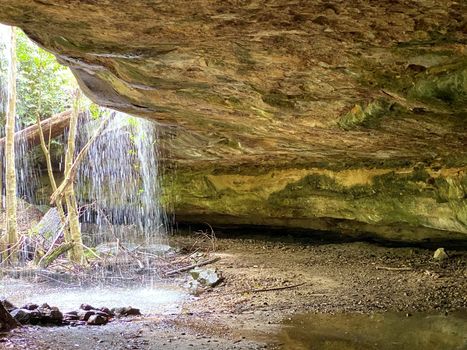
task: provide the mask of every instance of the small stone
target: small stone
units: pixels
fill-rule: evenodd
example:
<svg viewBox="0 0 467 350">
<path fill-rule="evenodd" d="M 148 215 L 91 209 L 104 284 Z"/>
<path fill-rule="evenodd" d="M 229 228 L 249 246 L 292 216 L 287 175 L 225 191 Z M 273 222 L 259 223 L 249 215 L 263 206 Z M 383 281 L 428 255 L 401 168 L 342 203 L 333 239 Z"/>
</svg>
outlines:
<svg viewBox="0 0 467 350">
<path fill-rule="evenodd" d="M 90 316 L 87 322 L 88 325 L 103 325 L 107 324 L 108 320 L 107 318 L 101 315 L 99 315 L 95 314 L 95 315 Z"/>
<path fill-rule="evenodd" d="M 442 261 L 448 258 L 448 256 L 444 249 L 445 248 L 438 248 L 435 252 L 433 256 L 433 260 L 434 259 L 438 261 Z"/>
<path fill-rule="evenodd" d="M 191 274 L 192 279 L 197 281 L 201 284 L 207 286 L 213 287 L 217 285 L 221 282 L 223 281 L 223 279 L 222 275 L 218 270 L 214 269 L 201 269 L 197 268 L 190 271 L 190 276 Z"/>
<path fill-rule="evenodd" d="M 110 316 L 113 316 L 113 314 L 111 310 L 109 308 L 105 307 L 102 307 L 98 310 Z"/>
<path fill-rule="evenodd" d="M 88 304 L 81 304 L 80 307 L 80 309 L 88 311 L 92 310 L 96 310 L 97 309 L 92 306 Z"/>
<path fill-rule="evenodd" d="M 79 310 L 77 315 L 80 321 L 88 321 L 91 316 L 95 315 L 95 313 L 93 311 Z"/>
<path fill-rule="evenodd" d="M 31 310 L 35 310 L 39 308 L 40 307 L 36 304 L 30 303 L 28 303 L 24 305 L 20 308 L 22 309 Z"/>
</svg>

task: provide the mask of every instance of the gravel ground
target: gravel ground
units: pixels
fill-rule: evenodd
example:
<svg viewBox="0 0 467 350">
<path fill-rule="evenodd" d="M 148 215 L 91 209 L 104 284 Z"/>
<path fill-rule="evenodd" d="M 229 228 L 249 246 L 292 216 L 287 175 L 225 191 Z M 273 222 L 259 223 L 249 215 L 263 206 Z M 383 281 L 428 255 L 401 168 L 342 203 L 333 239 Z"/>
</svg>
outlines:
<svg viewBox="0 0 467 350">
<path fill-rule="evenodd" d="M 208 267 L 216 267 L 226 277 L 222 284 L 195 297 L 185 300 L 180 313 L 168 315 L 149 315 L 126 321 L 116 321 L 102 327 L 25 328 L 13 333 L 0 342 L 0 349 L 157 349 L 161 347 L 165 349 L 245 349 L 280 348 L 278 335 L 283 327 L 283 323 L 296 315 L 311 313 L 327 314 L 342 313 L 365 313 L 398 312 L 408 314 L 423 312 L 449 313 L 455 311 L 464 312 L 467 308 L 467 253 L 463 251 L 448 251 L 449 258 L 441 262 L 433 261 L 433 249 L 406 247 L 387 247 L 363 242 L 343 243 L 303 242 L 289 237 L 273 241 L 257 237 L 250 239 L 220 239 L 204 242 L 204 248 L 215 249 L 210 255 L 221 257 L 219 261 Z M 177 237 L 171 242 L 183 249 L 192 249 L 197 241 L 192 237 Z M 168 281 L 176 285 L 185 283 L 186 275 L 182 274 Z"/>
</svg>

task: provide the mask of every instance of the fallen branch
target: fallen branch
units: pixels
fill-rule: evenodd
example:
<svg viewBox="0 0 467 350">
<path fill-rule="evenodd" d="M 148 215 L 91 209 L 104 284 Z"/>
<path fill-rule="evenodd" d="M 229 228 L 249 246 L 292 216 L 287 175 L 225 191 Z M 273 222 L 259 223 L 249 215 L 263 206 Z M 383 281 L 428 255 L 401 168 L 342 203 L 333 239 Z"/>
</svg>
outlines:
<svg viewBox="0 0 467 350">
<path fill-rule="evenodd" d="M 66 242 L 68 243 L 63 243 L 55 248 L 51 251 L 44 255 L 39 262 L 39 266 L 42 268 L 46 268 L 61 255 L 66 252 L 73 248 L 74 244 L 74 242 Z"/>
<path fill-rule="evenodd" d="M 90 248 L 83 244 L 82 243 L 83 248 L 90 252 L 94 257 L 100 260 L 101 260 L 103 259 Z"/>
<path fill-rule="evenodd" d="M 265 292 L 272 291 L 276 291 L 295 288 L 306 284 L 306 282 L 302 282 L 297 284 L 285 286 L 275 287 L 259 289 L 253 289 L 236 292 L 235 291 L 236 294 L 253 293 Z M 321 294 L 324 295 L 326 294 Z"/>
<path fill-rule="evenodd" d="M 171 276 L 184 272 L 188 271 L 197 267 L 205 266 L 206 265 L 211 264 L 220 260 L 222 258 L 218 257 L 217 257 L 197 263 L 187 266 L 177 269 L 170 271 L 165 274 L 166 277 Z"/>
<path fill-rule="evenodd" d="M 413 268 L 407 267 L 390 267 L 380 266 L 376 266 L 376 269 L 379 270 L 396 271 L 411 271 L 412 269 Z"/>
</svg>

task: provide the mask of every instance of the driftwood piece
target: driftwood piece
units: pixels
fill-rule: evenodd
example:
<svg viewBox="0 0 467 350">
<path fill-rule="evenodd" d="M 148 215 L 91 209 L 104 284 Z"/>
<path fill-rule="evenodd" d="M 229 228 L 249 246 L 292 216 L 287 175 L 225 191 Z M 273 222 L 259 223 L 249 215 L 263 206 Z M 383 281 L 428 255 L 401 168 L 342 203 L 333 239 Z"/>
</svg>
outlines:
<svg viewBox="0 0 467 350">
<path fill-rule="evenodd" d="M 68 127 L 71 114 L 71 110 L 68 110 L 61 113 L 54 115 L 47 119 L 41 120 L 41 126 L 44 131 L 44 136 L 47 143 L 49 138 L 53 138 L 63 133 L 64 129 Z M 40 143 L 40 131 L 38 125 L 34 124 L 15 133 L 15 140 L 22 139 L 27 140 L 28 144 L 32 146 L 39 145 Z M 3 148 L 5 144 L 5 138 L 0 138 L 0 148 Z"/>
<path fill-rule="evenodd" d="M 10 314 L 5 308 L 3 304 L 3 303 L 0 302 L 0 332 L 6 332 L 21 326 Z"/>
<path fill-rule="evenodd" d="M 205 266 L 206 265 L 211 264 L 220 260 L 222 258 L 218 257 L 217 257 L 197 263 L 190 265 L 177 269 L 170 271 L 165 274 L 165 276 L 171 276 L 184 272 L 188 271 L 197 267 Z"/>
</svg>

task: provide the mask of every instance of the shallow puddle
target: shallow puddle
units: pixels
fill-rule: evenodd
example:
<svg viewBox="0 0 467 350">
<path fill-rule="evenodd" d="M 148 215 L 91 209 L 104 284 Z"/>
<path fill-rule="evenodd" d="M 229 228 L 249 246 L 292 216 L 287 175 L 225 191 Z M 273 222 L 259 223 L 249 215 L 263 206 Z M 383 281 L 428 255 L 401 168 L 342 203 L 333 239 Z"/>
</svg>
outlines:
<svg viewBox="0 0 467 350">
<path fill-rule="evenodd" d="M 446 315 L 436 314 L 415 314 L 408 317 L 404 314 L 390 313 L 384 313 L 371 315 L 353 314 L 340 314 L 334 315 L 310 314 L 296 316 L 286 322 L 284 327 L 279 336 L 283 349 L 306 350 L 363 350 L 376 349 L 381 350 L 392 349 L 403 350 L 426 349 L 435 350 L 440 349 L 444 350 L 467 349 L 467 312 L 458 312 Z"/>
<path fill-rule="evenodd" d="M 40 285 L 17 280 L 5 282 L 4 280 L 0 285 L 0 295 L 4 297 L 18 307 L 27 303 L 34 303 L 38 304 L 47 303 L 52 306 L 56 306 L 64 312 L 77 309 L 81 304 L 85 303 L 97 307 L 105 306 L 110 308 L 115 307 L 131 306 L 140 309 L 143 314 L 176 314 L 180 312 L 182 301 L 188 296 L 182 290 L 164 285 L 155 284 L 150 286 L 134 287 L 104 287 L 104 286 L 88 288 L 62 287 L 50 286 L 42 284 Z"/>
</svg>

